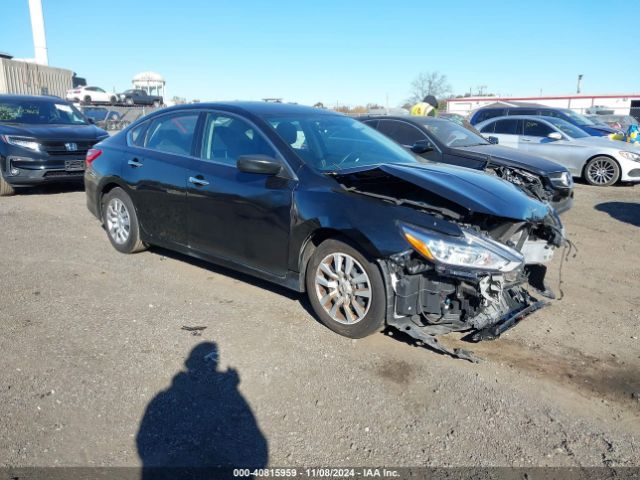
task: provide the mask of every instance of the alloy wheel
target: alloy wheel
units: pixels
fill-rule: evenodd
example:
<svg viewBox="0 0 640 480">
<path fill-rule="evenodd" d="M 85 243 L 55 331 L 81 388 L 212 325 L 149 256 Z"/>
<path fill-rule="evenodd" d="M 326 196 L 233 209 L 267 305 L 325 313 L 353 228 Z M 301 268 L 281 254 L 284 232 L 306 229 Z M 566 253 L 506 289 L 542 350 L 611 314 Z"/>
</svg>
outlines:
<svg viewBox="0 0 640 480">
<path fill-rule="evenodd" d="M 589 176 L 589 180 L 594 184 L 603 185 L 610 183 L 614 178 L 616 174 L 616 169 L 611 160 L 603 158 L 604 159 L 597 159 L 590 164 L 587 171 L 587 175 Z"/>
<path fill-rule="evenodd" d="M 327 314 L 336 322 L 350 325 L 360 322 L 367 314 L 371 305 L 372 295 L 372 289 L 370 280 L 364 268 L 356 259 L 345 253 L 333 253 L 326 256 L 319 264 L 315 274 L 315 290 L 320 304 Z"/>
<path fill-rule="evenodd" d="M 120 245 L 125 244 L 129 238 L 131 227 L 131 219 L 126 205 L 119 198 L 112 198 L 107 207 L 106 218 L 108 232 L 114 242 Z"/>
</svg>

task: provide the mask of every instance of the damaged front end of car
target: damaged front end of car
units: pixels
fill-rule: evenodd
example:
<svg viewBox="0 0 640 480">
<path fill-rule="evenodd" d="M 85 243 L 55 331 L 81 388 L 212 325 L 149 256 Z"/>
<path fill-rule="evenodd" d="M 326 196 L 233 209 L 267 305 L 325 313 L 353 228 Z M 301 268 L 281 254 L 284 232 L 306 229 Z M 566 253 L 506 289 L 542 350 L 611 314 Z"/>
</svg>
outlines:
<svg viewBox="0 0 640 480">
<path fill-rule="evenodd" d="M 420 210 L 443 221 L 458 226 L 456 234 L 401 221 L 397 221 L 397 234 L 405 240 L 407 249 L 378 260 L 387 282 L 387 324 L 440 352 L 471 361 L 477 361 L 472 353 L 462 349 L 448 349 L 437 341 L 436 336 L 454 332 L 466 332 L 465 340 L 474 342 L 495 339 L 521 319 L 547 304 L 529 293 L 530 279 L 529 267 L 548 262 L 556 248 L 565 243 L 562 226 L 556 213 L 546 205 L 511 193 L 507 187 L 501 192 L 506 203 L 501 207 L 498 201 L 477 202 L 477 198 L 487 185 L 466 184 L 458 179 L 439 177 L 442 172 L 393 166 L 339 176 L 339 183 L 349 191 Z M 464 186 L 467 193 L 458 195 Z M 523 202 L 514 206 L 514 199 Z M 506 182 L 495 184 L 501 188 Z"/>
</svg>

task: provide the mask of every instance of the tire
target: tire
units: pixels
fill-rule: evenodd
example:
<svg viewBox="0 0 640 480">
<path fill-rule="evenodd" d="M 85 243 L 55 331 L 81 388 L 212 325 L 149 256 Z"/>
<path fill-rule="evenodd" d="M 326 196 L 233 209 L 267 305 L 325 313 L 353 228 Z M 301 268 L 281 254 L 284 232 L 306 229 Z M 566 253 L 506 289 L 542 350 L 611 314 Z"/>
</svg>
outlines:
<svg viewBox="0 0 640 480">
<path fill-rule="evenodd" d="M 128 194 L 122 188 L 114 188 L 105 195 L 102 200 L 102 211 L 103 223 L 109 239 L 113 247 L 120 252 L 127 254 L 136 253 L 144 250 L 148 247 L 140 238 L 139 225 L 134 205 Z"/>
<path fill-rule="evenodd" d="M 160 107 L 160 102 L 156 100 L 156 101 L 153 102 L 153 107 L 157 108 Z"/>
<path fill-rule="evenodd" d="M 308 263 L 305 277 L 307 294 L 312 307 L 318 318 L 328 328 L 341 335 L 351 338 L 362 338 L 382 330 L 385 326 L 386 296 L 383 278 L 378 266 L 367 259 L 353 247 L 341 241 L 330 239 L 320 244 L 314 252 Z M 341 259 L 336 267 L 336 256 Z M 368 291 L 370 296 L 360 295 Z M 347 265 L 350 257 L 351 268 Z M 343 300 L 339 302 L 336 297 Z"/>
<path fill-rule="evenodd" d="M 584 168 L 584 178 L 590 185 L 599 186 L 609 186 L 614 184 L 620 179 L 620 168 L 617 162 L 612 158 L 605 156 L 597 156 L 588 161 Z"/>
<path fill-rule="evenodd" d="M 2 197 L 11 196 L 15 194 L 15 190 L 13 186 L 6 181 L 2 176 L 0 173 L 0 197 Z"/>
<path fill-rule="evenodd" d="M 134 103 L 132 98 L 126 98 L 125 102 L 127 106 L 128 105 L 133 105 Z"/>
<path fill-rule="evenodd" d="M 92 100 L 90 96 L 89 97 L 88 95 L 84 97 L 83 102 L 85 104 L 91 104 Z"/>
<path fill-rule="evenodd" d="M 117 102 L 117 98 L 114 96 L 112 96 L 111 95 L 110 100 L 111 105 L 115 105 Z"/>
</svg>

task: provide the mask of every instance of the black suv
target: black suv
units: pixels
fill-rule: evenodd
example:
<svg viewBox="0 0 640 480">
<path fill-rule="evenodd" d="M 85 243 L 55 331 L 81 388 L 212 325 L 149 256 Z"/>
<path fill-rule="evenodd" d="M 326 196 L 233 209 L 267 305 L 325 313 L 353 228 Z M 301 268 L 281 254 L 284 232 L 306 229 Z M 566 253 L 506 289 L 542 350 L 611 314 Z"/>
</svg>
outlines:
<svg viewBox="0 0 640 480">
<path fill-rule="evenodd" d="M 32 185 L 48 182 L 54 182 L 74 180 L 81 181 L 84 173 L 84 161 L 87 151 L 95 144 L 109 136 L 107 132 L 90 123 L 72 104 L 57 97 L 40 96 L 0 95 L 0 196 L 10 195 L 14 193 L 14 187 Z"/>
<path fill-rule="evenodd" d="M 573 199 L 573 179 L 565 167 L 549 160 L 523 153 L 517 150 L 496 145 L 486 139 L 468 123 L 461 124 L 449 119 L 409 116 L 399 117 L 378 116 L 358 118 L 364 123 L 374 128 L 425 159 L 489 172 L 511 182 L 536 199 L 549 202 L 559 214 L 571 208 Z M 498 140 L 490 138 L 494 143 Z"/>
</svg>

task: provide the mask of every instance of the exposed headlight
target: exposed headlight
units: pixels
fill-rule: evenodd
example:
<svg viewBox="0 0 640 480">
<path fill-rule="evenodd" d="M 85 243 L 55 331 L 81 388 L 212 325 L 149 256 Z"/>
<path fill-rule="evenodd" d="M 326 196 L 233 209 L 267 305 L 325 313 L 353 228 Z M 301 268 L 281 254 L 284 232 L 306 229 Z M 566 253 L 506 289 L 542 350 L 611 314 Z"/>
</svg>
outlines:
<svg viewBox="0 0 640 480">
<path fill-rule="evenodd" d="M 627 159 L 630 160 L 640 162 L 640 154 L 634 152 L 624 151 L 620 151 L 619 153 L 622 157 Z"/>
<path fill-rule="evenodd" d="M 572 177 L 570 173 L 565 171 L 560 173 L 550 174 L 550 180 L 554 186 L 566 187 L 570 187 L 573 183 Z"/>
<path fill-rule="evenodd" d="M 425 258 L 437 264 L 474 269 L 491 271 L 510 272 L 522 266 L 524 262 L 524 255 L 513 249 L 487 238 L 482 237 L 467 230 L 463 230 L 463 236 L 455 237 L 408 225 L 401 225 L 402 234 L 408 243 Z"/>
<path fill-rule="evenodd" d="M 23 137 L 19 137 L 6 135 L 2 135 L 2 140 L 7 143 L 16 146 L 28 149 L 35 151 L 40 151 L 40 144 L 33 139 Z"/>
</svg>

